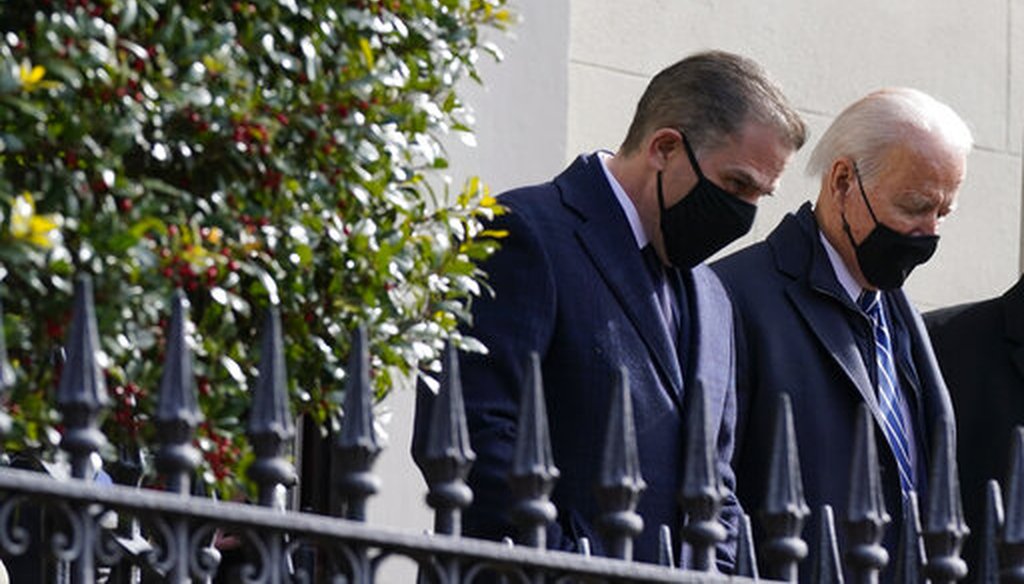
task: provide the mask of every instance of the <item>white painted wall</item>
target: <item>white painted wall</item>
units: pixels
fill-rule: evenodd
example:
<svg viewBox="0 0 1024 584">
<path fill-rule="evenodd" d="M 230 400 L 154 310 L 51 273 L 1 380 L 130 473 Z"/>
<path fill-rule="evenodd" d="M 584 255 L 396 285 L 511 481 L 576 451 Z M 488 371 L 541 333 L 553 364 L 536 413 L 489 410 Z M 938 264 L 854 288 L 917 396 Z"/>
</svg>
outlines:
<svg viewBox="0 0 1024 584">
<path fill-rule="evenodd" d="M 636 102 L 650 77 L 660 69 L 694 51 L 713 48 L 737 52 L 757 60 L 773 74 L 810 124 L 812 137 L 785 174 L 777 197 L 763 202 L 753 232 L 727 252 L 764 238 L 785 214 L 817 196 L 817 184 L 802 174 L 809 151 L 833 117 L 847 105 L 873 89 L 897 85 L 918 87 L 951 105 L 969 124 L 979 145 L 969 159 L 968 176 L 961 193 L 960 207 L 942 227 L 943 240 L 934 259 L 913 274 L 906 289 L 922 310 L 1000 293 L 1016 280 L 1021 262 L 1021 141 L 1024 124 L 1024 0 L 988 0 L 968 3 L 951 0 L 862 0 L 855 2 L 844 0 L 572 0 L 569 75 L 569 132 L 567 158 L 578 151 L 616 147 L 625 134 Z"/>
</svg>

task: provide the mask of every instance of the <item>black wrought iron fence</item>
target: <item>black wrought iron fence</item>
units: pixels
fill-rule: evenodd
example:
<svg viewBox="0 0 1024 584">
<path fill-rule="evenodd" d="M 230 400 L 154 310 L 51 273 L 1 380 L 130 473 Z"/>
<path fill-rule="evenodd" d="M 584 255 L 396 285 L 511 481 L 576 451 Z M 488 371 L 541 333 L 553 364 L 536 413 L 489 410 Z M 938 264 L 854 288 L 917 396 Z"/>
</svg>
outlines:
<svg viewBox="0 0 1024 584">
<path fill-rule="evenodd" d="M 47 568 L 48 577 L 71 582 L 212 581 L 224 564 L 213 542 L 219 532 L 234 532 L 248 551 L 231 578 L 253 582 L 376 582 L 379 566 L 391 557 L 407 557 L 417 564 L 422 582 L 746 582 L 760 579 L 748 516 L 742 516 L 735 578 L 714 573 L 713 549 L 725 534 L 717 520 L 723 493 L 713 462 L 711 433 L 702 407 L 688 413 L 687 475 L 679 497 L 689 521 L 682 531 L 685 542 L 671 541 L 671 530 L 662 528 L 661 566 L 630 561 L 637 496 L 642 496 L 627 382 L 616 383 L 598 488 L 605 503 L 604 536 L 612 557 L 589 557 L 588 542 L 581 542 L 582 555 L 544 549 L 545 526 L 556 513 L 547 496 L 558 474 L 550 455 L 539 375 L 523 392 L 516 459 L 510 474 L 517 500 L 508 502 L 520 529 L 516 545 L 460 537 L 460 516 L 473 498 L 465 479 L 474 460 L 466 424 L 454 350 L 444 356 L 449 372 L 432 405 L 428 444 L 423 465 L 435 518 L 433 534 L 374 527 L 364 522 L 367 500 L 379 490 L 373 464 L 380 449 L 374 437 L 365 332 L 355 333 L 341 430 L 333 446 L 337 464 L 337 517 L 282 509 L 279 494 L 297 481 L 293 466 L 281 453 L 295 431 L 288 405 L 279 316 L 270 310 L 263 333 L 259 381 L 255 388 L 247 432 L 256 455 L 248 475 L 259 487 L 258 504 L 223 502 L 191 495 L 190 482 L 200 457 L 192 442 L 199 419 L 181 297 L 175 298 L 155 421 L 161 445 L 154 459 L 166 486 L 163 491 L 91 482 L 92 462 L 105 440 L 96 423 L 106 404 L 89 279 L 78 280 L 66 361 L 55 401 L 65 425 L 61 445 L 70 460 L 71 479 L 58 480 L 43 473 L 0 467 L 0 552 L 6 563 L 28 555 Z M 951 427 L 947 422 L 936 437 L 923 530 L 915 496 L 906 501 L 899 555 L 891 562 L 880 543 L 888 518 L 882 498 L 874 425 L 866 409 L 860 414 L 848 504 L 841 512 L 847 549 L 838 549 L 834 511 L 825 505 L 809 563 L 800 564 L 809 554 L 800 532 L 807 516 L 790 405 L 785 395 L 778 406 L 766 507 L 760 511 L 767 534 L 758 544 L 767 578 L 795 582 L 799 570 L 810 570 L 814 582 L 874 582 L 887 570 L 895 582 L 956 582 L 967 572 L 958 552 L 966 532 L 961 510 Z M 976 571 L 981 582 L 1024 582 L 1024 430 L 1017 431 L 1003 514 L 999 485 L 990 484 L 988 521 L 982 530 L 986 555 Z M 41 529 L 27 529 L 24 509 L 41 509 L 45 518 Z M 674 560 L 680 545 L 689 546 L 694 566 L 678 570 Z M 0 432 L 9 428 L 9 418 L 0 412 Z M 6 358 L 0 337 L 0 359 Z"/>
</svg>

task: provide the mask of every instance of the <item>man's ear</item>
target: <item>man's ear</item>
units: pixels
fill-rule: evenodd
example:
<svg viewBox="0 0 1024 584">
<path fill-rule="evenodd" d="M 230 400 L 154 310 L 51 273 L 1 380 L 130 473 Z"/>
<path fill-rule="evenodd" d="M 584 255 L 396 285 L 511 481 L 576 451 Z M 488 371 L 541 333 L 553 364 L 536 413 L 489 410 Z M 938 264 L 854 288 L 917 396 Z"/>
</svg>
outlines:
<svg viewBox="0 0 1024 584">
<path fill-rule="evenodd" d="M 844 206 L 848 197 L 854 194 L 857 187 L 852 159 L 841 157 L 833 161 L 829 171 L 827 182 L 829 195 L 837 198 L 837 202 L 841 207 Z"/>
<path fill-rule="evenodd" d="M 669 128 L 660 128 L 652 133 L 647 142 L 647 148 L 646 152 L 649 164 L 654 168 L 658 170 L 663 170 L 668 159 L 676 154 L 681 148 L 681 134 L 676 130 Z"/>
</svg>

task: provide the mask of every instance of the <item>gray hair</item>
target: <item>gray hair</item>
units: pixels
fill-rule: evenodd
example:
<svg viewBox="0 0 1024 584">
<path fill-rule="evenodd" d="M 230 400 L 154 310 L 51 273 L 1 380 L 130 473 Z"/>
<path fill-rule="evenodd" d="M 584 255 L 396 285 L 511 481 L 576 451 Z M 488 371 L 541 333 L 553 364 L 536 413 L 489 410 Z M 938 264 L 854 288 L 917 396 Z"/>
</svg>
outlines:
<svg viewBox="0 0 1024 584">
<path fill-rule="evenodd" d="M 741 56 L 721 51 L 711 51 L 692 55 L 660 71 L 650 82 L 640 100 L 621 151 L 629 153 L 639 148 L 647 135 L 660 128 L 674 128 L 684 132 L 690 145 L 696 150 L 715 147 L 740 130 L 742 125 L 750 121 L 756 121 L 776 128 L 783 139 L 795 150 L 802 146 L 807 136 L 806 125 L 779 89 L 757 63 Z"/>
<path fill-rule="evenodd" d="M 910 88 L 889 88 L 873 92 L 847 107 L 832 123 L 815 146 L 806 168 L 807 175 L 824 177 L 829 173 L 834 160 L 847 156 L 855 161 L 862 180 L 870 183 L 882 170 L 889 148 L 915 135 L 926 135 L 940 140 L 953 151 L 966 157 L 973 145 L 973 137 L 967 125 L 952 108 L 921 91 Z"/>
</svg>

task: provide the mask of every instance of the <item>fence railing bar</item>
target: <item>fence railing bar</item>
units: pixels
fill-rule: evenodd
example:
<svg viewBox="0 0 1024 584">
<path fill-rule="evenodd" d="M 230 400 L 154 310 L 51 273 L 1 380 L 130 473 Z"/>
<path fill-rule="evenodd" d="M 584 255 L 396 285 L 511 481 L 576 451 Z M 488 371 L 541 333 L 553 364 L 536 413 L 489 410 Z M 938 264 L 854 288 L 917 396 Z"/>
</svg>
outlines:
<svg viewBox="0 0 1024 584">
<path fill-rule="evenodd" d="M 1005 507 L 1005 519 L 1002 538 L 1002 555 L 1004 563 L 1001 568 L 1001 582 L 1024 583 L 1024 427 L 1018 426 L 1014 430 L 1007 480 L 1006 490 L 1004 495 Z"/>
<path fill-rule="evenodd" d="M 918 584 L 921 580 L 926 556 L 921 535 L 921 526 L 917 496 L 915 492 L 909 492 L 904 503 L 902 526 L 898 551 L 894 568 L 895 580 L 896 584 Z"/>
<path fill-rule="evenodd" d="M 583 576 L 618 578 L 656 582 L 752 582 L 744 578 L 715 577 L 710 575 L 671 570 L 657 565 L 556 551 L 535 549 L 521 546 L 509 547 L 498 542 L 440 535 L 425 536 L 420 533 L 370 525 L 355 521 L 302 512 L 281 513 L 272 509 L 242 503 L 196 498 L 187 499 L 172 493 L 113 485 L 101 485 L 79 480 L 58 481 L 36 472 L 4 467 L 0 472 L 0 493 L 22 495 L 39 500 L 63 500 L 70 504 L 97 504 L 111 510 L 148 515 L 187 516 L 196 523 L 213 523 L 225 527 L 293 533 L 298 537 L 327 541 L 343 540 L 354 546 L 384 549 L 414 557 L 430 554 L 460 557 L 472 562 L 484 561 L 500 564 L 522 563 L 544 570 L 573 572 Z"/>
<path fill-rule="evenodd" d="M 366 326 L 360 325 L 353 333 L 347 372 L 348 376 L 343 403 L 343 414 L 340 431 L 334 445 L 335 459 L 338 463 L 337 486 L 342 502 L 342 515 L 347 519 L 365 521 L 367 500 L 380 490 L 380 478 L 372 472 L 372 467 L 381 450 L 373 425 L 373 390 L 370 380 L 369 348 Z"/>
<path fill-rule="evenodd" d="M 813 565 L 811 581 L 815 584 L 843 584 L 844 580 L 836 535 L 834 513 L 831 505 L 824 505 L 820 507 L 817 541 L 817 547 Z"/>
<path fill-rule="evenodd" d="M 719 518 L 726 492 L 723 486 L 716 458 L 717 443 L 711 424 L 710 401 L 702 382 L 698 379 L 685 390 L 689 393 L 686 421 L 686 454 L 683 483 L 680 494 L 680 501 L 687 518 L 683 531 L 685 539 L 692 549 L 692 570 L 707 572 L 715 570 L 716 545 L 726 539 L 727 533 Z"/>
<path fill-rule="evenodd" d="M 986 502 L 985 521 L 982 534 L 980 563 L 975 581 L 978 584 L 999 584 L 999 567 L 998 546 L 1000 534 L 1002 533 L 1004 521 L 1003 507 L 999 483 L 991 479 L 986 485 Z"/>
<path fill-rule="evenodd" d="M 795 583 L 798 577 L 798 563 L 807 556 L 809 546 L 800 538 L 805 519 L 810 514 L 805 499 L 790 398 L 788 394 L 780 393 L 774 420 L 772 453 L 770 463 L 766 497 L 762 513 L 767 539 L 760 550 L 765 559 L 766 575 L 771 578 Z"/>
<path fill-rule="evenodd" d="M 970 533 L 964 519 L 961 501 L 955 447 L 955 433 L 953 420 L 944 417 L 936 426 L 930 465 L 931 471 L 928 486 L 928 503 L 923 534 L 926 551 L 925 575 L 935 584 L 950 584 L 967 576 L 967 564 L 959 557 L 964 538 Z"/>
<path fill-rule="evenodd" d="M 749 577 L 755 579 L 759 579 L 759 572 L 757 562 L 757 558 L 753 535 L 752 525 L 750 517 L 747 513 L 742 513 L 739 518 L 735 574 L 739 576 Z"/>
<path fill-rule="evenodd" d="M 546 525 L 556 519 L 556 508 L 548 499 L 559 476 L 552 454 L 539 354 L 530 352 L 520 406 L 513 463 L 508 480 L 515 500 L 510 515 L 513 521 L 519 528 L 523 545 L 539 548 L 546 547 Z"/>
<path fill-rule="evenodd" d="M 597 497 L 603 512 L 598 519 L 598 526 L 603 536 L 609 556 L 626 560 L 632 560 L 633 540 L 643 531 L 644 521 L 635 511 L 640 496 L 646 485 L 641 475 L 634 418 L 633 417 L 630 385 L 627 370 L 621 367 L 615 377 L 611 393 L 611 399 L 597 487 Z"/>
<path fill-rule="evenodd" d="M 473 493 L 465 482 L 476 456 L 471 447 L 464 406 L 458 359 L 458 349 L 450 342 L 445 350 L 443 374 L 439 390 L 432 406 L 430 426 L 422 466 L 429 490 L 426 501 L 435 511 L 434 532 L 453 536 L 461 534 L 461 511 L 470 505 L 473 499 Z"/>
<path fill-rule="evenodd" d="M 846 517 L 847 545 L 846 556 L 854 584 L 878 582 L 878 573 L 889 563 L 889 556 L 885 548 L 880 545 L 886 525 L 891 521 L 886 511 L 883 497 L 875 435 L 875 424 L 867 405 L 862 403 L 858 412 L 854 441 L 854 450 L 851 462 L 851 483 Z"/>
</svg>

